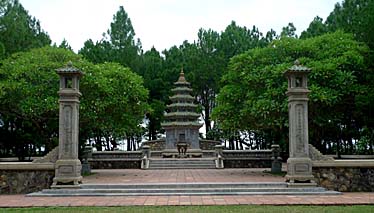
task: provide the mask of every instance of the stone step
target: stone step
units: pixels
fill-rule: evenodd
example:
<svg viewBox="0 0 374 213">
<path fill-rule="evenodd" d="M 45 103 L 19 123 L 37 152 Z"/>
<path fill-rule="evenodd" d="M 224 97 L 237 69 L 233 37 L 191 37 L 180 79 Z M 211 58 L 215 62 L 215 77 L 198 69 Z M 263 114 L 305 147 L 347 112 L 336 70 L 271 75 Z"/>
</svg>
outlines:
<svg viewBox="0 0 374 213">
<path fill-rule="evenodd" d="M 83 189 L 108 189 L 108 188 L 112 189 L 116 189 L 149 188 L 203 188 L 201 187 L 208 188 L 223 188 L 227 187 L 236 188 L 258 188 L 262 187 L 267 188 L 287 188 L 288 184 L 284 182 L 243 182 L 231 183 L 233 182 L 227 183 L 223 182 L 213 183 L 201 183 L 196 182 L 192 183 L 154 183 L 132 184 L 82 184 L 81 187 Z"/>
<path fill-rule="evenodd" d="M 156 170 L 160 169 L 164 170 L 177 169 L 216 169 L 216 167 L 214 166 L 208 165 L 210 166 L 180 166 L 176 167 L 164 166 L 151 166 L 147 169 L 152 170 Z"/>
<path fill-rule="evenodd" d="M 188 158 L 186 159 L 150 159 L 149 169 L 200 169 L 214 169 L 215 167 L 215 162 L 213 158 L 209 158 L 193 159 Z"/>
<path fill-rule="evenodd" d="M 289 188 L 286 183 L 275 183 L 270 183 L 173 183 L 151 184 L 82 184 L 80 189 L 46 189 L 40 192 L 32 193 L 27 196 L 137 196 L 180 195 L 271 195 L 321 195 L 336 195 L 341 193 L 333 191 L 327 191 L 321 187 L 315 187 Z"/>
<path fill-rule="evenodd" d="M 205 163 L 195 164 L 191 163 L 179 164 L 162 164 L 154 163 L 150 163 L 151 166 L 171 166 L 169 167 L 177 166 L 175 167 L 183 166 L 181 167 L 186 166 L 203 166 L 216 165 L 213 163 Z"/>
</svg>

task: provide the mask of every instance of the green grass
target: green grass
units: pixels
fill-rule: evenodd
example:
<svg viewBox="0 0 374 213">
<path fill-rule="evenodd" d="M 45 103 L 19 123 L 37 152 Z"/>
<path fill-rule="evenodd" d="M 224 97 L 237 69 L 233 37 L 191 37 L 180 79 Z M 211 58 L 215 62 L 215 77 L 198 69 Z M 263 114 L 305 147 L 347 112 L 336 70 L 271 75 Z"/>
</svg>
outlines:
<svg viewBox="0 0 374 213">
<path fill-rule="evenodd" d="M 236 212 L 263 213 L 273 212 L 280 213 L 314 213 L 312 212 L 321 213 L 344 213 L 348 212 L 369 213 L 374 213 L 374 205 L 365 205 L 343 206 L 274 206 L 252 205 L 233 205 L 231 206 L 136 206 L 114 207 L 46 207 L 24 208 L 0 208 L 0 212 L 22 212 L 26 213 L 39 212 L 47 213 L 54 212 L 91 212 L 107 212 L 113 213 L 117 212 L 136 213 L 150 212 L 153 213 L 199 213 L 197 212 L 206 213 L 212 212 L 217 213 L 232 213 Z"/>
</svg>

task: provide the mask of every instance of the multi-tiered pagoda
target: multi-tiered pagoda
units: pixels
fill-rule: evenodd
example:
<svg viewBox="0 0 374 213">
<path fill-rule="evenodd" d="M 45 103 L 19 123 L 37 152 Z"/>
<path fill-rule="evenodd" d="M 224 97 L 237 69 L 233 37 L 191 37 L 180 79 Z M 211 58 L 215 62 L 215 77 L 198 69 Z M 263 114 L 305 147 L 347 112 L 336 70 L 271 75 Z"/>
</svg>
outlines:
<svg viewBox="0 0 374 213">
<path fill-rule="evenodd" d="M 175 152 L 179 143 L 186 143 L 188 147 L 188 153 L 197 153 L 201 152 L 199 141 L 199 130 L 203 124 L 199 123 L 198 119 L 200 115 L 196 111 L 197 105 L 193 103 L 195 98 L 191 96 L 192 89 L 190 87 L 190 83 L 186 81 L 184 74 L 182 69 L 178 81 L 173 84 L 176 86 L 172 91 L 174 95 L 170 97 L 172 104 L 168 105 L 169 112 L 165 116 L 165 122 L 161 124 L 165 130 L 166 136 L 165 145 L 165 149 L 163 152 L 164 156 Z"/>
</svg>

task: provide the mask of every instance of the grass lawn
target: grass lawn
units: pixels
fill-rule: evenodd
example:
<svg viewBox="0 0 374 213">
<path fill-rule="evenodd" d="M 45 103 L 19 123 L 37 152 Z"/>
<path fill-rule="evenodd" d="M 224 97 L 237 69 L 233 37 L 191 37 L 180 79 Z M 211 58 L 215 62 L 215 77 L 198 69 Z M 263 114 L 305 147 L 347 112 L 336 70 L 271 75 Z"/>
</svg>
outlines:
<svg viewBox="0 0 374 213">
<path fill-rule="evenodd" d="M 262 213 L 274 212 L 279 213 L 302 213 L 306 212 L 331 213 L 344 213 L 348 212 L 369 213 L 374 213 L 374 205 L 365 205 L 343 206 L 277 206 L 243 205 L 233 205 L 231 206 L 136 206 L 114 207 L 46 207 L 24 208 L 0 208 L 0 212 L 44 212 L 46 213 L 53 212 L 105 212 L 112 213 L 119 212 L 123 212 L 130 213 L 134 212 L 139 213 L 147 212 L 156 213 L 169 213 L 178 212 L 193 213 L 200 212 L 204 213 L 211 212 L 222 212 L 226 213 L 237 212 Z"/>
</svg>

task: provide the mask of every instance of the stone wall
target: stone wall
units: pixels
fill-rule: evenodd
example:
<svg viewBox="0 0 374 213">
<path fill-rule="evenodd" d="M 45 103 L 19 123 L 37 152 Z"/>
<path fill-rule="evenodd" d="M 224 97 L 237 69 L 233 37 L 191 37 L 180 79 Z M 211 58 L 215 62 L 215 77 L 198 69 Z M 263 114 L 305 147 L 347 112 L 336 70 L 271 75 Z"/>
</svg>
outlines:
<svg viewBox="0 0 374 213">
<path fill-rule="evenodd" d="M 141 160 L 139 159 L 130 159 L 126 160 L 116 159 L 100 159 L 94 160 L 90 159 L 89 162 L 91 169 L 140 169 L 141 167 Z"/>
<path fill-rule="evenodd" d="M 142 151 L 99 151 L 97 152 L 93 152 L 92 154 L 92 158 L 89 158 L 88 161 L 90 165 L 91 169 L 140 169 L 142 155 Z"/>
<path fill-rule="evenodd" d="M 54 164 L 50 163 L 37 164 L 37 163 L 21 163 L 0 163 L 0 194 L 24 194 L 39 191 L 43 189 L 49 188 L 52 184 L 55 173 Z"/>
<path fill-rule="evenodd" d="M 224 168 L 271 168 L 271 163 L 272 151 L 270 150 L 223 150 L 224 166 Z"/>
<path fill-rule="evenodd" d="M 215 146 L 217 145 L 221 145 L 221 142 L 219 141 L 210 140 L 200 139 L 199 142 L 200 149 L 205 150 L 215 150 Z"/>
<path fill-rule="evenodd" d="M 342 192 L 374 192 L 374 160 L 340 160 L 342 161 L 335 160 L 337 161 L 317 162 L 313 162 L 313 174 L 318 185 L 326 188 L 330 190 L 334 190 Z"/>
<path fill-rule="evenodd" d="M 165 139 L 161 139 L 159 140 L 147 141 L 143 142 L 143 145 L 147 145 L 150 146 L 150 150 L 155 151 L 160 151 L 165 149 L 166 148 Z"/>
<path fill-rule="evenodd" d="M 223 160 L 224 164 L 224 168 L 271 168 L 271 160 L 269 159 L 225 159 Z"/>
</svg>

